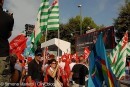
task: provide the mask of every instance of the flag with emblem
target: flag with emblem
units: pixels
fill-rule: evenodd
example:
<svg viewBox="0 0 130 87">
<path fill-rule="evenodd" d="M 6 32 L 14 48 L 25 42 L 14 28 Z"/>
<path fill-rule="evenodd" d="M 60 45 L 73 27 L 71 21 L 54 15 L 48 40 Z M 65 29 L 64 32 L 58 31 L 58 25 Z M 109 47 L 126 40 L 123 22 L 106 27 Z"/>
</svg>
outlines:
<svg viewBox="0 0 130 87">
<path fill-rule="evenodd" d="M 14 38 L 14 39 L 10 41 L 9 46 L 10 44 L 10 53 L 14 53 L 14 51 L 26 41 L 26 38 L 24 33 L 22 33 L 20 34 Z"/>
</svg>

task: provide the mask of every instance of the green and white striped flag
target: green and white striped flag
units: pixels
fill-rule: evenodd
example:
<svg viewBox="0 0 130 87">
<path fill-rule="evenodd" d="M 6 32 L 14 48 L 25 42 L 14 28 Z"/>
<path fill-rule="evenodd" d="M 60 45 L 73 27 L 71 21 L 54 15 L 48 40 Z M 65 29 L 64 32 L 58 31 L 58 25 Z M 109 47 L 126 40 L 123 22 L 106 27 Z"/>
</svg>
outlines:
<svg viewBox="0 0 130 87">
<path fill-rule="evenodd" d="M 118 44 L 112 51 L 110 54 L 109 58 L 110 60 L 111 67 L 113 72 L 117 78 L 122 79 L 125 75 L 125 70 L 126 58 L 127 54 L 128 42 L 128 33 L 127 31 L 122 39 Z"/>
<path fill-rule="evenodd" d="M 35 41 L 34 39 L 34 45 L 37 45 L 42 35 L 42 31 L 46 29 L 48 17 L 48 12 L 49 4 L 49 0 L 42 0 L 42 2 L 39 9 L 37 17 L 37 20 L 35 26 L 34 32 L 35 38 L 34 37 Z"/>
<path fill-rule="evenodd" d="M 127 52 L 127 56 L 130 56 L 130 41 L 128 44 Z"/>
<path fill-rule="evenodd" d="M 49 7 L 48 12 L 48 19 L 47 26 L 47 30 L 58 30 L 59 28 L 59 7 L 58 0 L 54 0 L 51 6 Z"/>
</svg>

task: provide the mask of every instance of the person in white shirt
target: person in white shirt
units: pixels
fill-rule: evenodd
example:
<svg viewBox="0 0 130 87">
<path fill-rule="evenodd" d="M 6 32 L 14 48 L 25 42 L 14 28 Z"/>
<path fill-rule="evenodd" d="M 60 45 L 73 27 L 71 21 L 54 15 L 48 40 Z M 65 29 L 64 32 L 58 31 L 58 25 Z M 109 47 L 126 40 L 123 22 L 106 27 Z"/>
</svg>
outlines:
<svg viewBox="0 0 130 87">
<path fill-rule="evenodd" d="M 71 59 L 71 63 L 69 64 L 70 68 L 71 72 L 73 67 L 76 63 L 76 60 L 75 59 Z"/>
<path fill-rule="evenodd" d="M 62 61 L 59 62 L 59 66 L 64 70 L 65 64 L 65 60 L 63 58 Z"/>
</svg>

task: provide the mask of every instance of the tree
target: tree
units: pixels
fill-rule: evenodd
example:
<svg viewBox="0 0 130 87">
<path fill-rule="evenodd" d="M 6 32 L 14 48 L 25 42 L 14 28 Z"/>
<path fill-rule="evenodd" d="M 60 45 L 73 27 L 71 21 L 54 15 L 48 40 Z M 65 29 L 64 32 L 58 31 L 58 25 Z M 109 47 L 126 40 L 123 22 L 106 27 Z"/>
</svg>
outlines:
<svg viewBox="0 0 130 87">
<path fill-rule="evenodd" d="M 119 42 L 122 38 L 124 34 L 126 31 L 127 30 L 129 30 L 130 32 L 130 1 L 126 0 L 125 3 L 125 5 L 120 7 L 119 14 L 119 16 L 115 19 L 114 20 L 114 25 L 116 30 L 116 34 L 117 42 Z"/>
<path fill-rule="evenodd" d="M 75 38 L 80 35 L 80 16 L 75 16 L 77 17 L 70 18 L 68 22 L 69 23 L 63 24 L 60 26 L 60 38 L 67 41 L 71 42 L 71 52 L 74 53 L 76 52 L 75 43 Z M 92 28 L 96 28 L 96 29 L 100 27 L 96 25 L 96 24 L 91 17 L 85 17 L 84 19 L 83 17 L 82 24 L 82 34 L 86 34 L 85 33 L 88 29 L 88 27 L 91 27 L 92 30 Z"/>
<path fill-rule="evenodd" d="M 83 30 L 84 34 L 87 30 L 95 28 L 96 29 L 100 28 L 96 25 L 96 24 L 91 17 L 85 17 L 83 20 L 82 24 L 83 28 L 82 26 Z M 91 28 L 88 28 L 89 27 Z"/>
</svg>

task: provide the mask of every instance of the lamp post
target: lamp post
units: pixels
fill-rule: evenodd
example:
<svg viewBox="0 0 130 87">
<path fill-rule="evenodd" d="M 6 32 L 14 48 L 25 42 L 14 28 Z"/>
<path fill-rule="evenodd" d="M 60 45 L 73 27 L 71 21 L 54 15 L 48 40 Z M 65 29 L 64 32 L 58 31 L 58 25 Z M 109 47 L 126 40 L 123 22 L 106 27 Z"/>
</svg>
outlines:
<svg viewBox="0 0 130 87">
<path fill-rule="evenodd" d="M 82 5 L 78 5 L 78 8 L 80 8 L 80 35 L 82 35 L 82 15 L 81 12 L 82 14 L 81 9 Z"/>
</svg>

